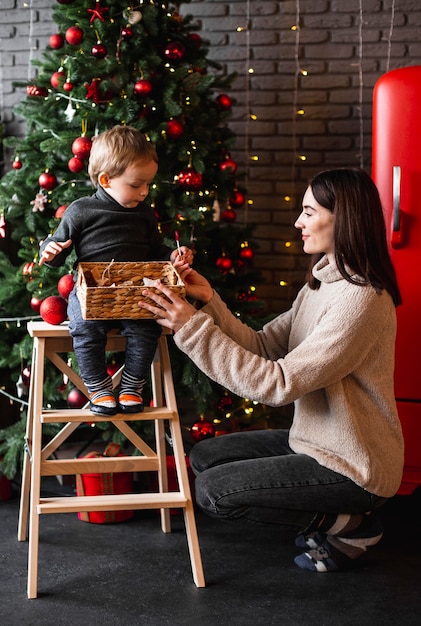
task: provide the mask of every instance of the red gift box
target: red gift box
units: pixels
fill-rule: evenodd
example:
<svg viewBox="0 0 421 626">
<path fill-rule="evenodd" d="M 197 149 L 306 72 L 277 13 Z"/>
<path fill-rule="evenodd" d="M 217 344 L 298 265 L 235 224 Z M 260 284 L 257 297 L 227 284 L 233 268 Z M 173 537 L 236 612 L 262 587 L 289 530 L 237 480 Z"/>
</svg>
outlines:
<svg viewBox="0 0 421 626">
<path fill-rule="evenodd" d="M 87 496 L 119 494 L 133 493 L 133 474 L 130 472 L 119 472 L 117 473 L 91 473 L 81 474 L 76 476 L 76 491 L 78 496 Z M 114 523 L 125 521 L 133 517 L 135 511 L 127 510 L 120 511 L 101 511 L 79 512 L 77 517 L 82 521 L 99 524 Z M 120 447 L 115 444 L 110 444 L 105 450 L 103 455 L 93 451 L 84 457 L 89 458 L 105 456 L 123 456 L 118 454 Z"/>
</svg>

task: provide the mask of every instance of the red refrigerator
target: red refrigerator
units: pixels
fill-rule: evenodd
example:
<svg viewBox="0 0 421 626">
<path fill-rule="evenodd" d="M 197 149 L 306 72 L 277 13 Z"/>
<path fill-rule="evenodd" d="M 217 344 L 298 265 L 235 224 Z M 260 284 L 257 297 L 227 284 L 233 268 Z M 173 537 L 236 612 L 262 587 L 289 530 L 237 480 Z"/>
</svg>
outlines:
<svg viewBox="0 0 421 626">
<path fill-rule="evenodd" d="M 390 71 L 382 76 L 375 85 L 373 96 L 373 137 L 372 176 L 378 188 L 385 213 L 390 251 L 397 274 L 402 295 L 403 303 L 397 310 L 398 326 L 396 348 L 395 379 L 395 394 L 405 439 L 405 463 L 403 479 L 399 493 L 410 494 L 421 482 L 421 255 L 421 66 L 412 66 Z"/>
</svg>

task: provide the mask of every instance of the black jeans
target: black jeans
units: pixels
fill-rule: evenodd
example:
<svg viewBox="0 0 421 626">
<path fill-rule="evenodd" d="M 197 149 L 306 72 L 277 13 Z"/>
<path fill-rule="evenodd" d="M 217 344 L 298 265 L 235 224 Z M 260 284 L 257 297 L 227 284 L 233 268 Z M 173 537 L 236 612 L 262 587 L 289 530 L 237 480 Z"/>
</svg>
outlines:
<svg viewBox="0 0 421 626">
<path fill-rule="evenodd" d="M 106 346 L 107 334 L 111 329 L 120 328 L 122 336 L 126 337 L 126 345 L 124 373 L 132 380 L 140 381 L 147 379 L 150 371 L 150 366 L 155 354 L 158 339 L 161 334 L 162 329 L 153 319 L 129 320 L 83 320 L 75 288 L 69 296 L 68 311 L 69 321 L 69 331 L 73 339 L 73 347 L 80 370 L 82 379 L 88 389 L 93 389 L 99 384 L 106 380 L 108 376 L 107 372 L 105 348 Z"/>
<path fill-rule="evenodd" d="M 210 515 L 231 520 L 243 519 L 252 522 L 278 526 L 283 529 L 304 532 L 319 513 L 360 513 L 374 510 L 387 500 L 371 494 L 346 477 L 323 467 L 310 456 L 293 453 L 288 443 L 288 430 L 264 430 L 233 433 L 202 441 L 194 446 L 190 454 L 190 463 L 196 475 L 195 488 L 197 504 Z"/>
</svg>

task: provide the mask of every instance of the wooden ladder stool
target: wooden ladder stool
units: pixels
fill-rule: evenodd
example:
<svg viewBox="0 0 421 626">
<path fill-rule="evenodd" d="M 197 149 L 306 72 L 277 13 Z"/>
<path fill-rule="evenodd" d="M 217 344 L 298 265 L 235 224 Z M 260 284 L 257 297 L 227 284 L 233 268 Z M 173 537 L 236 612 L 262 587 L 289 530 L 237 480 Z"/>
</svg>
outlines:
<svg viewBox="0 0 421 626">
<path fill-rule="evenodd" d="M 18 529 L 18 541 L 24 541 L 29 538 L 28 561 L 28 598 L 37 598 L 39 537 L 39 518 L 41 514 L 54 513 L 148 509 L 161 509 L 161 529 L 166 533 L 171 531 L 169 508 L 178 508 L 183 510 L 189 552 L 194 582 L 199 587 L 205 587 L 203 571 L 180 424 L 175 395 L 167 342 L 168 331 L 164 331 L 160 338 L 156 355 L 151 367 L 153 407 L 145 407 L 144 412 L 136 414 L 118 414 L 110 418 L 90 413 L 89 408 L 49 410 L 43 409 L 44 360 L 48 359 L 78 388 L 87 396 L 87 391 L 81 379 L 62 357 L 74 349 L 67 323 L 57 326 L 42 322 L 29 322 L 27 326 L 30 335 L 33 339 L 32 371 L 29 395 L 26 437 Z M 90 496 L 40 497 L 41 476 L 73 475 L 87 473 L 137 472 L 154 471 L 158 473 L 159 492 Z M 94 423 L 102 421 L 112 422 L 140 452 L 140 456 L 126 456 L 91 458 L 63 459 L 51 458 L 54 453 L 81 423 Z M 179 491 L 168 493 L 168 484 L 166 458 L 166 423 L 172 443 Z M 155 451 L 133 430 L 129 424 L 135 421 L 155 421 Z M 109 332 L 106 351 L 122 352 L 125 348 L 125 338 L 117 330 Z M 61 430 L 46 442 L 43 424 L 63 423 Z"/>
</svg>

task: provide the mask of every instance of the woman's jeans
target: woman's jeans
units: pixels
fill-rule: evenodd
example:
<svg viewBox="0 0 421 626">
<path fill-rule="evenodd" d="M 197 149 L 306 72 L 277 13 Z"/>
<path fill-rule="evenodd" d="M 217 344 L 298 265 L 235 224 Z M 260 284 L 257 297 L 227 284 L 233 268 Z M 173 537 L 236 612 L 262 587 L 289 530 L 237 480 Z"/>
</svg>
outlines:
<svg viewBox="0 0 421 626">
<path fill-rule="evenodd" d="M 190 453 L 190 463 L 196 475 L 195 488 L 197 504 L 210 515 L 229 520 L 243 519 L 255 523 L 261 523 L 299 532 L 305 532 L 319 513 L 360 513 L 374 510 L 384 503 L 385 499 L 371 494 L 344 476 L 321 466 L 317 461 L 307 455 L 294 453 L 288 445 L 288 430 L 261 430 L 235 433 L 205 440 L 195 445 Z"/>
<path fill-rule="evenodd" d="M 70 333 L 73 338 L 73 346 L 83 381 L 90 391 L 101 385 L 108 377 L 105 351 L 108 332 L 112 329 L 119 328 L 122 336 L 126 338 L 125 364 L 123 376 L 127 380 L 133 381 L 133 390 L 136 390 L 136 383 L 144 382 L 150 372 L 150 366 L 155 354 L 158 339 L 161 334 L 161 327 L 153 320 L 83 320 L 80 305 L 74 289 L 70 295 L 68 304 L 69 328 Z"/>
</svg>

